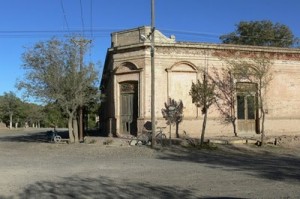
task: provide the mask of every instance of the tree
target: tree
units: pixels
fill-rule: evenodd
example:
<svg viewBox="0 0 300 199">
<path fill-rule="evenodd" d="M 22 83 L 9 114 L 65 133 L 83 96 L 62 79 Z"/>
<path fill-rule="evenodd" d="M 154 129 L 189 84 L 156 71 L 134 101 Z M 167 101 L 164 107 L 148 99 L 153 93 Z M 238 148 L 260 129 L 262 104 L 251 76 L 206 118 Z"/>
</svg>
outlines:
<svg viewBox="0 0 300 199">
<path fill-rule="evenodd" d="M 41 126 L 42 121 L 44 121 L 45 117 L 44 115 L 43 108 L 41 105 L 38 105 L 33 103 L 29 103 L 23 102 L 21 116 L 25 124 L 29 126 L 30 127 L 36 128 L 40 128 Z"/>
<path fill-rule="evenodd" d="M 204 116 L 200 141 L 201 146 L 203 145 L 207 119 L 208 110 L 211 105 L 215 102 L 215 85 L 212 83 L 208 82 L 207 76 L 206 72 L 204 72 L 203 81 L 197 80 L 197 83 L 192 82 L 191 90 L 190 90 L 189 94 L 190 94 L 192 98 L 192 102 L 198 107 L 202 108 L 201 111 Z"/>
<path fill-rule="evenodd" d="M 98 75 L 92 63 L 80 65 L 82 56 L 87 49 L 87 45 L 81 48 L 79 54 L 77 45 L 73 42 L 74 38 L 68 38 L 64 40 L 60 40 L 53 38 L 51 40 L 37 43 L 23 54 L 24 69 L 27 70 L 24 80 L 18 83 L 18 87 L 21 89 L 25 89 L 26 93 L 37 98 L 46 103 L 51 103 L 56 102 L 60 107 L 68 116 L 68 125 L 70 142 L 78 142 L 77 112 L 78 108 L 90 102 L 94 97 L 93 93 L 85 92 L 89 87 L 94 87 L 98 79 Z"/>
<path fill-rule="evenodd" d="M 236 109 L 235 105 L 236 101 L 236 88 L 234 84 L 233 75 L 229 66 L 226 68 L 222 68 L 220 73 L 218 70 L 214 68 L 213 76 L 210 76 L 211 81 L 216 85 L 216 92 L 215 90 L 216 98 L 216 104 L 217 108 L 224 119 L 224 122 L 232 124 L 233 130 L 234 135 L 237 136 L 236 121 Z"/>
<path fill-rule="evenodd" d="M 12 129 L 13 125 L 13 116 L 17 114 L 19 111 L 20 106 L 21 102 L 21 101 L 14 93 L 10 91 L 11 92 L 6 93 L 5 91 L 4 95 L 1 98 L 0 108 L 3 115 L 9 117 L 9 128 Z"/>
<path fill-rule="evenodd" d="M 169 98 L 167 103 L 165 103 L 165 109 L 161 109 L 163 117 L 167 120 L 167 124 L 170 125 L 170 140 L 171 138 L 171 125 L 176 125 L 176 138 L 179 138 L 178 127 L 179 129 L 179 124 L 182 120 L 183 116 L 183 104 L 181 100 L 180 99 L 178 103 L 175 99 Z"/>
<path fill-rule="evenodd" d="M 63 111 L 61 110 L 60 106 L 56 103 L 50 103 L 45 106 L 44 105 L 43 111 L 45 118 L 45 126 L 52 127 L 66 127 L 67 125 L 66 120 L 67 122 L 67 118 Z"/>
<path fill-rule="evenodd" d="M 91 128 L 99 127 L 97 121 L 96 122 L 97 117 L 99 114 L 100 110 L 101 102 L 104 98 L 103 99 L 104 95 L 102 94 L 101 93 L 99 89 L 95 87 L 93 89 L 92 87 L 88 89 L 87 92 L 91 92 L 94 97 L 94 98 L 90 100 L 90 102 L 84 107 L 84 113 L 85 119 L 84 126 L 87 131 L 90 127 Z M 95 117 L 90 117 L 92 115 Z"/>
<path fill-rule="evenodd" d="M 266 112 L 265 108 L 266 94 L 271 81 L 272 81 L 272 65 L 273 63 L 270 58 L 267 54 L 255 54 L 250 58 L 246 60 L 236 59 L 227 59 L 227 63 L 231 66 L 231 71 L 234 75 L 237 80 L 241 80 L 248 82 L 253 83 L 257 85 L 257 92 L 258 100 L 256 106 L 258 106 L 259 112 L 259 117 L 261 125 L 260 131 L 261 137 L 261 145 L 263 145 L 265 140 L 265 118 Z"/>
<path fill-rule="evenodd" d="M 228 44 L 248 45 L 261 46 L 285 47 L 290 47 L 296 44 L 298 40 L 294 36 L 291 30 L 285 25 L 277 23 L 273 24 L 272 22 L 267 20 L 261 21 L 252 21 L 248 22 L 246 21 L 242 21 L 236 25 L 236 29 L 234 32 L 227 34 L 221 36 L 220 39 L 223 43 Z"/>
</svg>

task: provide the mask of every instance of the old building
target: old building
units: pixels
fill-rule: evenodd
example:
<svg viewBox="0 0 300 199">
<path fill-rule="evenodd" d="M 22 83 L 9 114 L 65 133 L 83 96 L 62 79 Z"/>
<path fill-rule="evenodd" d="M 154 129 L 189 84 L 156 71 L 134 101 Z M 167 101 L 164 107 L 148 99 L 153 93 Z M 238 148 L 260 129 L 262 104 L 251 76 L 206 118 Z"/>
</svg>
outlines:
<svg viewBox="0 0 300 199">
<path fill-rule="evenodd" d="M 168 38 L 156 29 L 155 34 L 155 91 L 156 111 L 157 126 L 166 126 L 161 110 L 169 97 L 178 100 L 182 100 L 184 105 L 184 118 L 179 127 L 179 133 L 187 132 L 191 136 L 199 137 L 203 118 L 200 109 L 193 104 L 189 93 L 192 83 L 203 76 L 201 69 L 206 68 L 209 72 L 214 68 L 221 68 L 226 65 L 217 54 L 230 52 L 243 57 L 250 53 L 268 53 L 273 61 L 272 74 L 273 78 L 267 92 L 264 93 L 266 114 L 265 129 L 267 134 L 293 134 L 300 133 L 300 113 L 298 109 L 300 105 L 300 50 L 296 49 L 244 46 L 217 44 L 176 42 L 174 35 Z M 130 134 L 135 135 L 141 132 L 146 122 L 151 120 L 151 56 L 150 52 L 151 46 L 149 38 L 151 31 L 150 27 L 141 27 L 112 33 L 111 46 L 107 52 L 101 85 L 101 89 L 106 97 L 103 103 L 100 118 L 102 130 L 116 134 Z M 255 86 L 248 87 L 254 91 L 251 97 L 237 96 L 237 126 L 239 135 L 254 134 L 258 131 L 260 120 L 257 108 L 249 105 L 255 100 Z M 216 108 L 212 107 L 209 111 L 206 136 L 225 135 L 233 135 L 232 127 L 224 122 Z M 242 83 L 236 79 L 235 83 L 237 88 Z"/>
</svg>

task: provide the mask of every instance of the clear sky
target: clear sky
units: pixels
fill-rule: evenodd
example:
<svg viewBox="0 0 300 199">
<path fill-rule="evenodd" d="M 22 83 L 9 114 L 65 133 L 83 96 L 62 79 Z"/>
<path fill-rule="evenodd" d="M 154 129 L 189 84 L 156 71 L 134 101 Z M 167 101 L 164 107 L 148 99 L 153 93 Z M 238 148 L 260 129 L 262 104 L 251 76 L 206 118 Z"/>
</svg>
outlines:
<svg viewBox="0 0 300 199">
<path fill-rule="evenodd" d="M 99 62 L 104 63 L 106 51 L 110 44 L 110 32 L 137 27 L 151 24 L 150 10 L 151 6 L 151 0 L 0 0 L 0 96 L 4 92 L 13 91 L 20 96 L 15 87 L 16 79 L 22 79 L 24 72 L 21 67 L 22 63 L 21 55 L 25 51 L 25 47 L 29 47 L 33 45 L 38 41 L 47 40 L 54 36 L 61 37 L 69 32 L 76 32 L 82 34 L 88 38 L 93 40 L 93 46 L 86 58 L 94 62 Z M 300 19 L 299 15 L 300 5 L 300 0 L 155 0 L 155 24 L 156 28 L 168 36 L 172 34 L 176 35 L 176 40 L 185 41 L 194 41 L 215 43 L 219 43 L 219 36 L 234 31 L 235 25 L 241 21 L 260 20 L 270 20 L 275 23 L 277 22 L 289 26 L 296 37 L 300 37 Z"/>
</svg>

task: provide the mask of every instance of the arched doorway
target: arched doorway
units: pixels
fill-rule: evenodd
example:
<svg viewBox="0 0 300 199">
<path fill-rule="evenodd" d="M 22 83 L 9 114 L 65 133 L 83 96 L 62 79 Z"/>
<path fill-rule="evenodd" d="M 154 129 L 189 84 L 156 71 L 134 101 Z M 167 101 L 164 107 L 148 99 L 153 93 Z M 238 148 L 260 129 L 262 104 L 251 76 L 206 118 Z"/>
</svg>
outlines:
<svg viewBox="0 0 300 199">
<path fill-rule="evenodd" d="M 126 82 L 122 82 L 120 85 L 120 132 L 123 134 L 127 134 L 136 136 L 137 134 L 137 128 L 138 108 L 138 82 L 136 81 L 130 81 Z"/>
</svg>

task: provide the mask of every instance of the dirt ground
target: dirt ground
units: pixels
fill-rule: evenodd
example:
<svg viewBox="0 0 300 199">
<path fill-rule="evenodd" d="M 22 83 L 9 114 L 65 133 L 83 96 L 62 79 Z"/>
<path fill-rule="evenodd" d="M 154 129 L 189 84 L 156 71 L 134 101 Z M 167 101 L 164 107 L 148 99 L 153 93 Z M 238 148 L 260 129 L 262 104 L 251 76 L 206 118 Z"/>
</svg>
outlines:
<svg viewBox="0 0 300 199">
<path fill-rule="evenodd" d="M 0 130 L 0 199 L 17 198 L 300 198 L 300 152 L 299 147 L 267 146 L 262 148 L 251 145 L 238 144 L 234 145 L 218 145 L 216 150 L 193 149 L 176 146 L 153 149 L 146 146 L 129 146 L 126 140 L 118 139 L 109 140 L 110 145 L 104 145 L 108 138 L 93 138 L 85 143 L 77 144 L 59 144 L 49 143 L 46 138 L 45 130 L 19 130 L 18 131 Z"/>
</svg>

